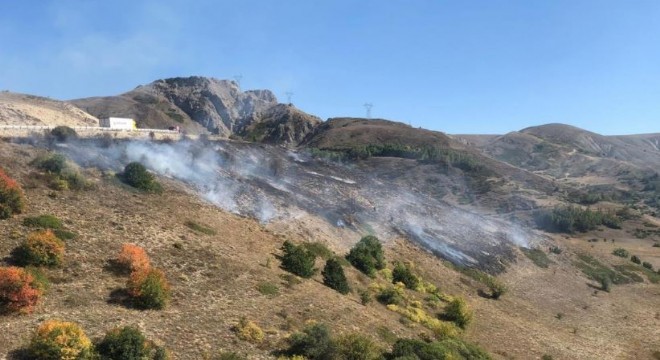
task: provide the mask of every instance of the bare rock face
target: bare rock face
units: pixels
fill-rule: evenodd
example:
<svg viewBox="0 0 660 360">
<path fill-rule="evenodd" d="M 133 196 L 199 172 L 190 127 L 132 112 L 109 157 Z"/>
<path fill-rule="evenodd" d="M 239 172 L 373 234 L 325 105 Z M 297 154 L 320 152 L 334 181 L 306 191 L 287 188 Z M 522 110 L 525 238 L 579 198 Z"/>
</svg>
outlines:
<svg viewBox="0 0 660 360">
<path fill-rule="evenodd" d="M 253 115 L 278 103 L 274 94 L 268 90 L 256 90 L 241 92 L 236 83 L 232 81 L 201 77 L 190 77 L 186 78 L 173 78 L 156 81 L 148 85 L 139 87 L 132 93 L 142 93 L 164 98 L 179 109 L 194 121 L 210 131 L 222 135 L 229 136 L 238 128 L 244 128 L 247 122 L 251 121 Z"/>
<path fill-rule="evenodd" d="M 278 104 L 254 115 L 248 126 L 237 129 L 237 134 L 250 141 L 256 141 L 269 144 L 279 144 L 291 147 L 294 147 L 302 143 L 306 136 L 314 131 L 317 126 L 322 123 L 321 119 L 315 116 L 306 113 L 296 108 L 291 104 Z"/>
</svg>

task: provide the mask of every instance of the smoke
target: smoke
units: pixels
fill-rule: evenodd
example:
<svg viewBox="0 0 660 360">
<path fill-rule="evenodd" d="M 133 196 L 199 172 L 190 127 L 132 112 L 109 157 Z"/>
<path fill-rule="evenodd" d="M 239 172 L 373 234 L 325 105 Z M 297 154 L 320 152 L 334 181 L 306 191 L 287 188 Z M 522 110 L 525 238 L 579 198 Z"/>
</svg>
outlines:
<svg viewBox="0 0 660 360">
<path fill-rule="evenodd" d="M 512 258 L 511 245 L 529 247 L 536 235 L 513 224 L 494 218 L 459 209 L 429 195 L 383 177 L 374 172 L 313 159 L 307 155 L 276 147 L 226 141 L 207 144 L 187 140 L 175 142 L 121 141 L 101 146 L 97 142 L 83 140 L 59 149 L 79 164 L 120 171 L 130 162 L 139 161 L 156 174 L 184 182 L 205 200 L 227 211 L 253 217 L 264 224 L 274 221 L 293 221 L 302 213 L 325 219 L 329 226 L 351 229 L 361 234 L 373 233 L 385 241 L 401 236 L 408 237 L 430 251 L 457 264 L 468 266 L 490 264 L 495 271 L 501 270 L 498 260 Z"/>
</svg>

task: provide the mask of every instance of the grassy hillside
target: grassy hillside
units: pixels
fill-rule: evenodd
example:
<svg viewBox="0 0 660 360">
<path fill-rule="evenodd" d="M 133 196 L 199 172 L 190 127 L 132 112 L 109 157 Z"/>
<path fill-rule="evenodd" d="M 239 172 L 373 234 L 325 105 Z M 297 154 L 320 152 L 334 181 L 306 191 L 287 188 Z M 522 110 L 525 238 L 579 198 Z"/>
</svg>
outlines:
<svg viewBox="0 0 660 360">
<path fill-rule="evenodd" d="M 377 294 L 391 286 L 388 271 L 372 279 L 344 263 L 344 269 L 353 292 L 345 296 L 323 285 L 321 273 L 325 259 L 315 260 L 319 272 L 310 279 L 296 278 L 279 267 L 282 243 L 287 239 L 300 244 L 314 242 L 314 222 L 307 222 L 307 231 L 275 232 L 274 228 L 220 210 L 196 198 L 183 184 L 159 177 L 165 191 L 160 195 L 140 192 L 120 182 L 115 175 L 90 168 L 81 172 L 91 185 L 81 190 L 53 190 L 49 175 L 29 164 L 43 151 L 27 145 L 0 143 L 0 166 L 25 189 L 26 211 L 7 220 L 0 220 L 0 249 L 5 265 L 12 262 L 11 253 L 34 228 L 23 225 L 26 218 L 48 214 L 62 220 L 64 228 L 76 236 L 65 241 L 66 252 L 62 266 L 43 270 L 52 284 L 31 315 L 2 315 L 1 325 L 6 341 L 0 342 L 0 355 L 17 350 L 27 343 L 34 329 L 45 319 L 56 318 L 79 323 L 91 338 L 98 338 L 115 326 L 136 325 L 157 344 L 166 346 L 179 359 L 211 358 L 223 351 L 234 351 L 252 359 L 273 358 L 272 351 L 287 348 L 287 337 L 313 322 L 328 324 L 336 335 L 360 333 L 383 349 L 389 349 L 396 338 L 434 339 L 437 335 L 427 325 L 446 317 L 440 316 L 452 298 L 462 297 L 474 312 L 473 320 L 457 337 L 482 346 L 496 358 L 540 358 L 543 354 L 554 358 L 607 359 L 652 359 L 652 351 L 660 351 L 660 343 L 654 334 L 658 323 L 657 285 L 651 282 L 652 276 L 628 260 L 611 254 L 616 247 L 624 247 L 658 267 L 658 248 L 652 247 L 659 235 L 650 232 L 643 240 L 630 235 L 649 218 L 626 223 L 623 229 L 575 235 L 552 235 L 551 244 L 562 250 L 558 255 L 544 245 L 531 257 L 520 252 L 517 260 L 500 279 L 509 289 L 498 301 L 488 298 L 489 289 L 483 277 L 454 268 L 401 238 L 384 247 L 387 267 L 392 270 L 396 261 L 407 263 L 425 284 L 434 284 L 440 290 L 403 290 L 401 304 L 389 308 L 375 300 Z M 125 241 L 144 246 L 153 266 L 163 269 L 173 289 L 171 303 L 163 310 L 137 310 L 122 301 L 127 276 L 113 272 L 112 263 Z M 588 269 L 599 268 L 639 273 L 640 282 L 613 285 L 610 293 L 602 291 Z M 234 329 L 244 317 L 264 330 L 264 341 L 257 343 L 241 340 Z M 548 257 L 545 267 L 536 266 L 533 257 Z M 329 252 L 317 244 L 310 248 L 327 258 Z M 369 292 L 372 301 L 364 305 L 360 292 Z M 589 242 L 595 235 L 608 241 Z M 330 241 L 325 245 L 331 249 L 341 249 Z"/>
</svg>

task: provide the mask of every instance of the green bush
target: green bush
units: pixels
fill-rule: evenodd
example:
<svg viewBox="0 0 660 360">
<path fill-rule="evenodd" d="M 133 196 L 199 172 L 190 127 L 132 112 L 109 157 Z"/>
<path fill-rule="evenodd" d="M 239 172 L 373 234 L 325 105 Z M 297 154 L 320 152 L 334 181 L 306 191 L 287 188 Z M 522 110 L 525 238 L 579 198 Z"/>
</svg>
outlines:
<svg viewBox="0 0 660 360">
<path fill-rule="evenodd" d="M 362 272 L 372 277 L 375 276 L 376 271 L 384 268 L 385 266 L 384 255 L 381 244 L 377 237 L 369 235 L 362 238 L 350 251 L 346 258 L 352 265 Z"/>
<path fill-rule="evenodd" d="M 316 256 L 326 260 L 331 258 L 335 256 L 333 252 L 324 244 L 320 242 L 306 242 L 302 244 L 305 248 Z"/>
<path fill-rule="evenodd" d="M 405 302 L 403 291 L 403 287 L 391 286 L 381 290 L 376 296 L 376 300 L 381 303 L 385 305 L 400 305 Z"/>
<path fill-rule="evenodd" d="M 326 360 L 334 360 L 335 356 L 336 346 L 331 336 L 330 328 L 323 324 L 313 324 L 304 328 L 302 332 L 294 333 L 288 340 L 289 346 L 283 353 L 290 356 L 298 355 L 303 356 L 307 359 Z"/>
<path fill-rule="evenodd" d="M 630 259 L 633 263 L 637 264 L 641 264 L 641 261 L 639 257 L 635 255 L 633 255 Z"/>
<path fill-rule="evenodd" d="M 61 229 L 63 225 L 61 220 L 54 216 L 49 214 L 44 215 L 40 215 L 35 217 L 28 217 L 23 220 L 23 225 L 29 227 L 41 228 L 46 229 Z"/>
<path fill-rule="evenodd" d="M 533 249 L 521 248 L 521 251 L 537 266 L 541 268 L 548 268 L 552 262 L 547 256 L 543 250 L 539 249 Z"/>
<path fill-rule="evenodd" d="M 76 139 L 78 136 L 76 132 L 73 128 L 66 126 L 57 126 L 51 130 L 50 135 L 58 142 L 65 142 L 72 139 Z"/>
<path fill-rule="evenodd" d="M 65 251 L 65 245 L 60 239 L 55 236 L 51 230 L 41 230 L 30 233 L 22 244 L 14 250 L 12 254 L 15 262 L 23 266 L 47 266 L 52 267 L 61 265 Z"/>
<path fill-rule="evenodd" d="M 278 286 L 274 284 L 269 282 L 262 282 L 257 285 L 257 290 L 262 294 L 268 296 L 274 296 L 278 294 L 279 292 Z"/>
<path fill-rule="evenodd" d="M 67 167 L 66 158 L 62 154 L 53 153 L 45 156 L 39 156 L 31 163 L 38 168 L 44 171 L 58 175 L 62 174 L 62 173 Z"/>
<path fill-rule="evenodd" d="M 134 306 L 141 309 L 163 309 L 169 301 L 171 294 L 170 287 L 163 272 L 154 268 L 148 268 L 135 271 L 131 274 L 127 284 L 128 292 L 133 302 Z"/>
<path fill-rule="evenodd" d="M 612 253 L 613 255 L 625 258 L 628 258 L 629 256 L 629 252 L 626 250 L 622 248 L 616 248 Z"/>
<path fill-rule="evenodd" d="M 465 329 L 467 325 L 471 322 L 473 314 L 471 310 L 465 300 L 461 298 L 454 298 L 445 308 L 442 318 L 447 320 L 452 321 L 458 326 Z"/>
<path fill-rule="evenodd" d="M 121 174 L 121 179 L 126 183 L 131 186 L 146 192 L 157 193 L 162 193 L 162 186 L 156 180 L 153 174 L 149 173 L 143 165 L 138 162 L 130 162 L 125 168 L 123 174 Z"/>
<path fill-rule="evenodd" d="M 382 351 L 371 339 L 359 334 L 347 334 L 339 337 L 336 341 L 336 346 L 335 355 L 337 359 L 356 360 L 378 360 L 382 359 Z"/>
<path fill-rule="evenodd" d="M 440 341 L 428 342 L 412 339 L 399 339 L 394 345 L 391 353 L 386 356 L 387 359 L 394 360 L 440 360 L 444 359 L 461 360 L 490 360 L 491 358 L 486 352 L 477 346 L 456 338 L 450 338 Z"/>
<path fill-rule="evenodd" d="M 148 353 L 147 340 L 140 330 L 134 327 L 128 326 L 114 329 L 107 333 L 103 339 L 97 344 L 96 348 L 102 360 L 142 360 L 148 357 Z"/>
<path fill-rule="evenodd" d="M 400 282 L 404 284 L 408 289 L 417 289 L 420 282 L 418 277 L 414 275 L 409 267 L 401 263 L 397 262 L 392 272 L 392 282 L 395 283 Z"/>
<path fill-rule="evenodd" d="M 370 292 L 367 290 L 363 289 L 359 289 L 358 292 L 360 299 L 362 305 L 366 305 L 372 301 L 372 297 Z"/>
<path fill-rule="evenodd" d="M 540 211 L 535 214 L 535 219 L 538 227 L 544 230 L 554 232 L 572 233 L 576 232 L 585 232 L 596 229 L 598 225 L 604 225 L 608 227 L 618 229 L 620 228 L 621 220 L 616 214 L 600 212 L 573 206 L 556 207 L 550 211 Z"/>
<path fill-rule="evenodd" d="M 648 270 L 653 270 L 653 265 L 651 263 L 647 262 L 642 262 L 642 266 L 645 268 L 650 269 Z"/>
<path fill-rule="evenodd" d="M 342 267 L 338 260 L 332 258 L 327 260 L 326 264 L 322 272 L 323 278 L 323 283 L 327 286 L 337 291 L 342 294 L 347 294 L 350 292 L 350 288 Z"/>
<path fill-rule="evenodd" d="M 285 241 L 281 249 L 284 253 L 281 259 L 283 269 L 294 274 L 304 278 L 310 278 L 315 274 L 316 270 L 314 267 L 316 256 L 302 246 L 300 245 L 295 245 L 289 241 Z"/>
<path fill-rule="evenodd" d="M 610 277 L 606 275 L 601 275 L 598 279 L 601 285 L 601 290 L 608 292 L 612 291 L 611 290 L 612 281 Z"/>
</svg>

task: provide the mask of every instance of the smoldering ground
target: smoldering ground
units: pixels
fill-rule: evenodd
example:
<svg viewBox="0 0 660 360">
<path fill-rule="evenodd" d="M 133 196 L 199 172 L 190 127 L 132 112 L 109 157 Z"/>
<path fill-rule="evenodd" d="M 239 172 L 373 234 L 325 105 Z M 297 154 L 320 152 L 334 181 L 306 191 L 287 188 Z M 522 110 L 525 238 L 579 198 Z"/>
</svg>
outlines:
<svg viewBox="0 0 660 360">
<path fill-rule="evenodd" d="M 324 219 L 333 226 L 349 227 L 361 234 L 372 232 L 384 241 L 403 235 L 432 252 L 458 265 L 479 267 L 496 272 L 504 269 L 503 263 L 514 259 L 512 245 L 527 247 L 538 239 L 533 232 L 502 220 L 466 211 L 452 206 L 434 197 L 379 177 L 378 173 L 364 171 L 357 165 L 344 165 L 315 159 L 303 152 L 296 152 L 279 147 L 229 141 L 204 142 L 187 140 L 168 142 L 126 140 L 116 141 L 81 140 L 54 148 L 82 166 L 118 172 L 129 162 L 138 161 L 154 173 L 183 182 L 206 200 L 228 211 L 257 218 L 262 223 L 291 220 L 300 210 Z"/>
</svg>

